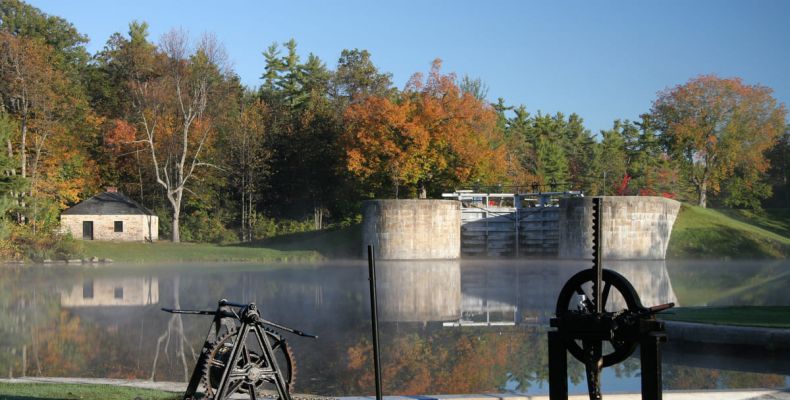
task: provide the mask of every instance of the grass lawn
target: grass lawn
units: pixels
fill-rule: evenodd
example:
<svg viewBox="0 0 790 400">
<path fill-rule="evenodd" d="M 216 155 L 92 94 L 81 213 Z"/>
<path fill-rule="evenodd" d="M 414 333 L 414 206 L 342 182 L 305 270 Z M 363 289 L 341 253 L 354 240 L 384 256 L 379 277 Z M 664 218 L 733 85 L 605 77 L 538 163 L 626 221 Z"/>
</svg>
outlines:
<svg viewBox="0 0 790 400">
<path fill-rule="evenodd" d="M 182 394 L 171 392 L 108 385 L 76 384 L 22 383 L 10 383 L 0 382 L 0 399 L 5 400 L 65 399 L 125 400 L 138 399 L 163 399 L 172 400 L 181 399 Z"/>
<path fill-rule="evenodd" d="M 84 253 L 86 257 L 109 258 L 116 262 L 133 263 L 190 262 L 276 262 L 299 261 L 312 261 L 322 259 L 321 254 L 313 250 L 281 250 L 270 248 L 235 245 L 228 245 L 165 242 L 145 243 L 85 241 L 84 246 Z"/>
<path fill-rule="evenodd" d="M 787 217 L 790 213 L 786 210 L 771 210 L 759 215 L 752 212 L 737 210 L 714 210 L 683 204 L 673 229 L 668 250 L 668 257 L 676 259 L 691 258 L 706 258 L 711 259 L 732 258 L 751 259 L 784 258 L 790 256 L 790 237 L 785 236 L 790 228 L 790 222 Z"/>
<path fill-rule="evenodd" d="M 674 308 L 658 315 L 658 319 L 673 321 L 695 322 L 711 324 L 790 329 L 790 307 L 732 306 L 734 307 L 700 307 Z"/>
<path fill-rule="evenodd" d="M 790 237 L 790 209 L 768 209 L 758 212 L 750 210 L 724 209 L 718 210 L 728 216 L 737 220 L 751 224 L 786 237 Z"/>
</svg>

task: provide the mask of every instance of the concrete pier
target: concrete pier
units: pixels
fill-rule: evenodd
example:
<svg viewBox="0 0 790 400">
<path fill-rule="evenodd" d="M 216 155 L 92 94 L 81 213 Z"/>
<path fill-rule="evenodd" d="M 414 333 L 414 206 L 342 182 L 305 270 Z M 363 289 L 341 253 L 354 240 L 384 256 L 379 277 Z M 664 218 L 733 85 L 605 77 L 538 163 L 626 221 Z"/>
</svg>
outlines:
<svg viewBox="0 0 790 400">
<path fill-rule="evenodd" d="M 450 200 L 373 200 L 363 203 L 363 240 L 362 253 L 366 258 L 368 245 L 374 245 L 377 260 L 417 260 L 458 259 L 460 255 L 460 225 L 461 219 L 459 202 Z"/>
<path fill-rule="evenodd" d="M 665 258 L 672 228 L 680 208 L 680 202 L 662 197 L 632 196 L 605 196 L 603 202 L 602 220 L 603 258 L 613 260 L 661 260 Z M 559 258 L 591 258 L 592 222 L 592 197 L 560 199 Z"/>
</svg>

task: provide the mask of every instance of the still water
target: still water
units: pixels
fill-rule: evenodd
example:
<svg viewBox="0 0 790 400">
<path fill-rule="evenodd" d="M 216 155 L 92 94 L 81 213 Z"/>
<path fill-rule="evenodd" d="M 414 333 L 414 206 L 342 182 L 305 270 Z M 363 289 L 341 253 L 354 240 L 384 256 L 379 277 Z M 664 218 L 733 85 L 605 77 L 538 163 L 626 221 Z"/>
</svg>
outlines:
<svg viewBox="0 0 790 400">
<path fill-rule="evenodd" d="M 210 265 L 114 266 L 98 268 L 46 267 L 0 267 L 0 375 L 130 378 L 170 381 L 187 381 L 208 328 L 211 317 L 166 314 L 160 308 L 214 309 L 219 298 L 243 303 L 256 301 L 266 319 L 319 335 L 319 340 L 288 336 L 296 359 L 296 392 L 330 395 L 355 395 L 373 393 L 367 265 L 357 261 L 309 265 Z M 530 394 L 548 393 L 547 327 L 560 288 L 572 274 L 590 265 L 582 261 L 523 260 L 506 262 L 478 261 L 378 262 L 381 343 L 386 394 L 471 393 L 507 391 Z M 790 305 L 790 262 L 694 262 L 607 262 L 605 267 L 618 271 L 631 281 L 646 306 L 673 301 L 682 305 Z M 665 347 L 664 382 L 665 389 L 700 389 L 790 386 L 789 354 L 758 354 L 725 348 L 702 349 L 670 340 Z M 634 358 L 604 371 L 603 384 L 605 392 L 639 391 L 639 360 Z M 584 369 L 580 363 L 569 363 L 572 392 L 585 392 Z"/>
</svg>

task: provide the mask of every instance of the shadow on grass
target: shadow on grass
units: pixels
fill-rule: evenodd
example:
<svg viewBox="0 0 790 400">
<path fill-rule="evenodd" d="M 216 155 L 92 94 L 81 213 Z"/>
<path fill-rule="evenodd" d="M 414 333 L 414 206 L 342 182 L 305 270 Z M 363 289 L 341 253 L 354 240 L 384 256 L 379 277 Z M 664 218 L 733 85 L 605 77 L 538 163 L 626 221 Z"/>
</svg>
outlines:
<svg viewBox="0 0 790 400">
<path fill-rule="evenodd" d="M 236 244 L 232 246 L 255 247 L 262 247 L 285 251 L 315 251 L 327 258 L 337 259 L 346 258 L 361 258 L 362 238 L 360 223 L 346 228 L 332 229 L 318 231 L 304 232 L 283 235 L 242 244 Z"/>
</svg>

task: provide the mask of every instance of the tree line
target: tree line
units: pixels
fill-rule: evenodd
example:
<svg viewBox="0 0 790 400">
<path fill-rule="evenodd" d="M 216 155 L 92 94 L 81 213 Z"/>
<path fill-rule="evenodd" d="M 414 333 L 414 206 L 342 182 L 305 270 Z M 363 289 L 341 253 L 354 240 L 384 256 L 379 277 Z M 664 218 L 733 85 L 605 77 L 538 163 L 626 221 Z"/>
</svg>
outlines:
<svg viewBox="0 0 790 400">
<path fill-rule="evenodd" d="M 580 115 L 533 113 L 500 99 L 491 103 L 483 80 L 444 72 L 438 58 L 425 73 L 416 73 L 403 88 L 394 87 L 391 74 L 378 70 L 366 49 L 343 49 L 333 69 L 312 53 L 303 58 L 294 39 L 262 49 L 261 86 L 247 88 L 231 68 L 222 44 L 210 33 L 196 38 L 177 28 L 153 41 L 145 22 L 131 21 L 126 33 L 114 33 L 97 54 L 89 54 L 84 46 L 88 39 L 70 23 L 17 0 L 0 3 L 0 142 L 2 237 L 55 231 L 60 211 L 112 185 L 160 215 L 162 234 L 176 241 L 252 241 L 283 232 L 349 225 L 358 220 L 360 201 L 373 198 L 435 197 L 457 188 L 511 187 L 515 190 L 581 190 L 590 195 L 658 195 L 705 205 L 751 208 L 789 206 L 787 159 L 790 142 L 785 107 L 772 97 L 771 89 L 732 78 L 704 75 L 661 92 L 638 121 L 618 120 L 597 135 L 586 128 Z"/>
</svg>

